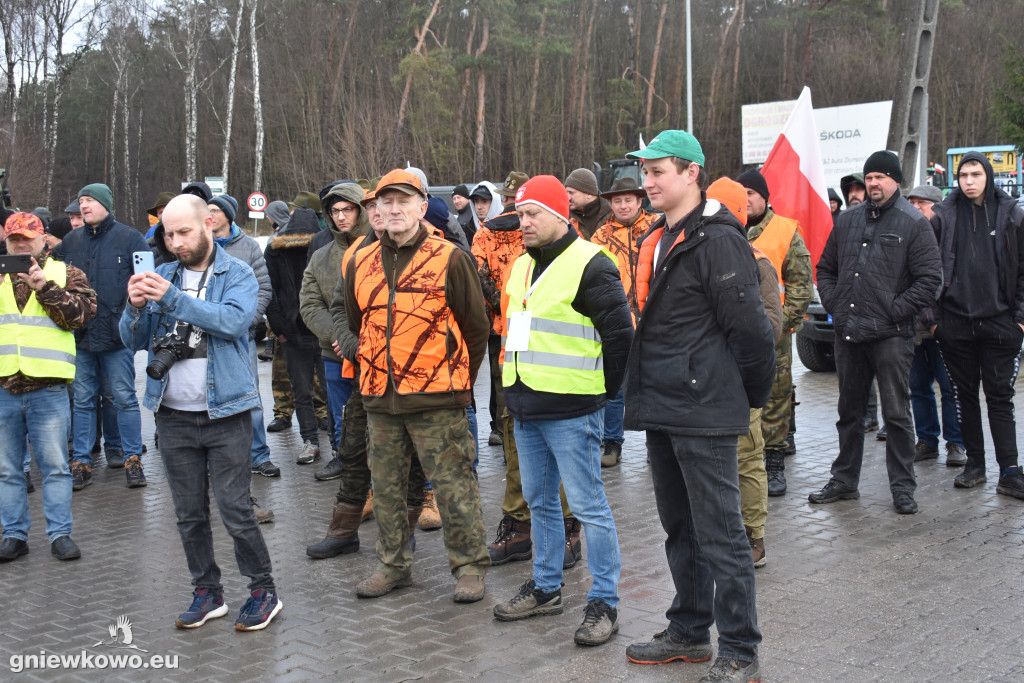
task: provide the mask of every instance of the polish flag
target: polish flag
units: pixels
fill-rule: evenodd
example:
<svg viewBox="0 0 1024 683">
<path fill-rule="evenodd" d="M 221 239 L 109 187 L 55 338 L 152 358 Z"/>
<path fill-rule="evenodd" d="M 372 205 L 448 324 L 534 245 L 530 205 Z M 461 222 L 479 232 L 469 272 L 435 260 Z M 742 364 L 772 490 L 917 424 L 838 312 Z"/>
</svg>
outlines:
<svg viewBox="0 0 1024 683">
<path fill-rule="evenodd" d="M 770 191 L 770 203 L 777 214 L 799 221 L 801 233 L 810 252 L 812 264 L 816 266 L 832 228 L 832 220 L 817 131 L 813 113 L 810 89 L 805 86 L 782 132 L 776 141 L 761 170 Z"/>
</svg>

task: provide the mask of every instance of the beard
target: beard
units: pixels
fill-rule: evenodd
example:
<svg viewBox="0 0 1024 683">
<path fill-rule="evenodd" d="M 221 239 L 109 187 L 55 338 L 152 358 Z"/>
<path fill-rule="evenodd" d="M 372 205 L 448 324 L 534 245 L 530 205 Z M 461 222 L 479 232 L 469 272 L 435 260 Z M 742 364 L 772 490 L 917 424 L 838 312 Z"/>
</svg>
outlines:
<svg viewBox="0 0 1024 683">
<path fill-rule="evenodd" d="M 179 260 L 185 267 L 190 268 L 202 264 L 208 259 L 212 243 L 205 231 L 200 231 L 198 240 L 191 254 L 187 260 L 179 256 Z"/>
</svg>

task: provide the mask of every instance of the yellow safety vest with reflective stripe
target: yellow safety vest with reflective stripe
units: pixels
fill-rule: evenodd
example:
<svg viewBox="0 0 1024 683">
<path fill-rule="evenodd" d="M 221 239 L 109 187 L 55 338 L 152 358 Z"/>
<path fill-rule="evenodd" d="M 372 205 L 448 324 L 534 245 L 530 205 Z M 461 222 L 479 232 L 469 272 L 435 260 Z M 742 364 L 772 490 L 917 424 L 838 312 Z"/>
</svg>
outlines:
<svg viewBox="0 0 1024 683">
<path fill-rule="evenodd" d="M 591 395 L 605 394 L 602 346 L 601 339 L 591 319 L 573 310 L 572 301 L 576 297 L 585 267 L 597 254 L 608 251 L 583 239 L 576 239 L 547 268 L 529 292 L 536 261 L 527 254 L 519 256 L 511 270 L 506 285 L 508 300 L 505 324 L 506 335 L 511 328 L 512 314 L 527 311 L 531 313 L 528 350 L 516 352 L 506 350 L 503 367 L 503 385 L 507 387 L 515 383 L 517 375 L 525 385 L 536 391 L 564 394 Z"/>
<path fill-rule="evenodd" d="M 75 375 L 75 357 L 76 347 L 73 333 L 62 329 L 51 319 L 36 298 L 34 290 L 30 295 L 22 311 L 18 310 L 11 279 L 14 275 L 6 275 L 0 286 L 0 377 L 8 377 L 20 372 L 28 377 L 73 379 Z M 50 257 L 42 268 L 46 278 L 64 288 L 67 281 L 67 266 L 62 262 Z"/>
</svg>

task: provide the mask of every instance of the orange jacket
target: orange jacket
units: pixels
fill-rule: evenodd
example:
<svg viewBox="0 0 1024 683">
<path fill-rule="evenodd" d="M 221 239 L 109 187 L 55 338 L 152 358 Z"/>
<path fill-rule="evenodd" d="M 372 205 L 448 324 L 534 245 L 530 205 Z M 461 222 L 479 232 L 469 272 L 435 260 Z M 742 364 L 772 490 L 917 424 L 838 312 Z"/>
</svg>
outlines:
<svg viewBox="0 0 1024 683">
<path fill-rule="evenodd" d="M 640 213 L 634 222 L 628 226 L 611 217 L 601 225 L 591 238 L 591 242 L 604 247 L 615 257 L 624 289 L 634 320 L 639 313 L 635 295 L 635 288 L 637 268 L 640 253 L 636 243 L 638 239 L 648 232 L 660 216 L 656 214 L 640 209 Z"/>
<path fill-rule="evenodd" d="M 382 261 L 380 242 L 356 253 L 354 293 L 363 315 L 359 336 L 360 390 L 364 396 L 382 396 L 391 380 L 398 394 L 421 394 L 470 390 L 470 361 L 467 345 L 446 301 L 445 291 L 449 261 L 456 247 L 442 238 L 428 236 L 401 273 L 396 274 L 397 280 L 393 290 L 389 288 Z"/>
</svg>

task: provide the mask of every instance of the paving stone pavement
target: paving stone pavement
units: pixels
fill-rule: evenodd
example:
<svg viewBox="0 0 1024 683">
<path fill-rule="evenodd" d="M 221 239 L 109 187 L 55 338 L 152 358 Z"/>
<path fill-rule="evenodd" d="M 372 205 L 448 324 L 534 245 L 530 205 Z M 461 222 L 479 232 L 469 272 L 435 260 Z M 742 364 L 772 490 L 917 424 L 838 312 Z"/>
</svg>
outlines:
<svg viewBox="0 0 1024 683">
<path fill-rule="evenodd" d="M 172 622 L 190 603 L 191 590 L 163 468 L 153 441 L 153 416 L 143 409 L 148 488 L 127 490 L 122 470 L 95 469 L 93 485 L 73 495 L 74 535 L 84 555 L 77 563 L 60 563 L 48 553 L 39 491 L 31 495 L 30 555 L 0 567 L 0 680 L 112 680 L 441 681 L 698 680 L 707 664 L 634 665 L 625 660 L 625 646 L 665 628 L 664 611 L 673 596 L 641 433 L 628 433 L 620 467 L 604 472 L 606 491 L 616 519 L 622 554 L 620 632 L 602 648 L 577 648 L 571 638 L 582 617 L 590 580 L 585 560 L 565 574 L 565 614 L 509 624 L 493 620 L 491 610 L 530 576 L 530 563 L 515 562 L 490 570 L 485 599 L 472 605 L 454 605 L 441 532 L 418 532 L 413 586 L 376 600 L 357 600 L 352 588 L 374 569 L 375 524 L 363 524 L 359 553 L 313 562 L 304 553 L 305 546 L 324 537 L 338 482 L 315 482 L 313 466 L 296 466 L 293 456 L 301 446 L 297 428 L 268 436 L 274 461 L 284 470 L 282 479 L 253 478 L 253 491 L 262 506 L 273 508 L 277 522 L 263 527 L 284 609 L 265 632 L 237 633 L 232 622 L 247 595 L 226 532 L 213 511 L 216 552 L 223 573 L 229 616 L 192 631 L 177 630 Z M 917 466 L 920 514 L 900 517 L 892 510 L 884 466 L 884 445 L 868 435 L 860 499 L 813 507 L 805 496 L 827 482 L 829 466 L 837 451 L 835 374 L 806 372 L 797 361 L 793 374 L 799 393 L 797 455 L 786 459 L 789 495 L 770 499 L 766 540 L 768 565 L 757 572 L 762 671 L 765 681 L 827 681 L 1024 680 L 1024 664 L 1017 655 L 1024 604 L 1020 576 L 1024 563 L 1023 502 L 995 494 L 996 473 L 990 447 L 989 484 L 968 491 L 953 489 L 954 469 L 933 461 Z M 40 670 L 6 673 L 19 654 L 138 653 L 107 648 L 108 628 L 121 614 L 131 619 L 135 645 L 150 655 L 178 656 L 177 670 Z M 504 482 L 501 448 L 481 446 L 479 478 L 489 536 L 498 525 Z M 477 385 L 482 443 L 488 434 L 486 366 Z M 270 364 L 260 363 L 261 387 L 270 416 Z M 136 356 L 141 397 L 144 355 Z"/>
</svg>

